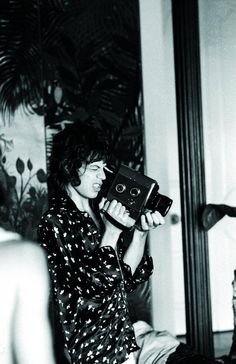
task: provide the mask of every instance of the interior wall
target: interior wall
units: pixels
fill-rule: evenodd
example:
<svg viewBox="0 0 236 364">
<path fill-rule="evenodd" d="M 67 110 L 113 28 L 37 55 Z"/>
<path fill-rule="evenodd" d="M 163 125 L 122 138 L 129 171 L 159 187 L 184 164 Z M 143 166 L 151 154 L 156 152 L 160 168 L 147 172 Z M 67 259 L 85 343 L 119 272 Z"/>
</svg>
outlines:
<svg viewBox="0 0 236 364">
<path fill-rule="evenodd" d="M 214 0 L 208 1 L 200 0 L 199 5 L 201 60 L 202 85 L 205 150 L 205 162 L 207 197 L 207 204 L 225 204 L 236 207 L 236 176 L 235 171 L 236 147 L 236 74 L 235 70 L 236 60 L 236 49 L 235 45 L 236 31 L 236 5 L 234 0 Z M 236 225 L 236 218 L 225 216 L 210 229 L 208 234 L 209 242 L 210 268 L 213 326 L 214 331 L 233 330 L 232 289 L 233 272 L 236 267 L 236 239 L 235 235 Z"/>
<path fill-rule="evenodd" d="M 153 306 L 153 322 L 156 329 L 167 329 L 176 334 L 185 334 L 185 316 L 182 259 L 181 222 L 173 225 L 173 221 L 181 220 L 180 212 L 178 156 L 176 122 L 175 93 L 171 7 L 171 2 L 166 0 L 140 0 L 141 45 L 144 101 L 146 172 L 160 183 L 160 191 L 172 197 L 174 202 L 170 212 L 166 218 L 166 223 L 164 227 L 150 234 L 150 244 L 155 266 L 152 282 Z M 214 0 L 210 2 L 199 0 L 200 28 L 200 38 L 203 115 L 205 148 L 205 162 L 207 197 L 207 203 L 224 204 L 236 207 L 236 178 L 234 165 L 236 157 L 236 126 L 235 121 L 236 109 L 235 105 L 236 89 L 235 68 L 236 50 L 235 45 L 236 29 L 234 25 L 236 20 L 236 6 L 234 1 Z M 208 232 L 209 242 L 213 331 L 233 330 L 232 293 L 232 286 L 233 272 L 236 266 L 235 231 L 235 219 L 225 216 Z"/>
<path fill-rule="evenodd" d="M 160 192 L 169 196 L 173 199 L 173 205 L 165 220 L 165 225 L 150 234 L 150 247 L 154 262 L 154 273 L 152 277 L 153 323 L 154 327 L 159 330 L 168 330 L 176 334 L 182 334 L 186 333 L 184 296 L 182 246 L 180 212 L 179 177 L 175 93 L 173 47 L 171 1 L 167 0 L 140 0 L 140 20 L 143 86 L 144 108 L 146 171 L 149 176 L 157 180 L 160 186 Z"/>
</svg>

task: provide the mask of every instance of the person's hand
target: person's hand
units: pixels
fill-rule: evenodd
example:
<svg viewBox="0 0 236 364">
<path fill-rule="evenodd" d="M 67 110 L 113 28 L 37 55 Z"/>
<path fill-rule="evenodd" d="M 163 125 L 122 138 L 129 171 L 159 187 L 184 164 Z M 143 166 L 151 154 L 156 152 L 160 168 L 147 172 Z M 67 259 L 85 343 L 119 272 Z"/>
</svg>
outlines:
<svg viewBox="0 0 236 364">
<path fill-rule="evenodd" d="M 129 212 L 124 205 L 123 205 L 119 202 L 115 200 L 110 201 L 106 200 L 107 201 L 102 201 L 100 207 L 103 205 L 103 206 L 100 210 L 101 215 L 106 229 L 115 229 L 113 228 L 120 230 L 120 232 L 125 228 L 131 228 L 134 224 L 135 222 L 136 221 L 129 216 Z"/>
<path fill-rule="evenodd" d="M 157 226 L 162 225 L 166 222 L 165 221 L 163 217 L 158 211 L 152 212 L 148 211 L 141 215 L 140 222 L 138 226 L 137 225 L 137 229 L 143 232 L 147 232 L 156 228 Z"/>
<path fill-rule="evenodd" d="M 103 211 L 103 210 L 105 206 L 105 204 L 107 201 L 108 200 L 104 197 L 102 197 L 101 201 L 99 203 L 99 208 L 101 215 Z"/>
</svg>

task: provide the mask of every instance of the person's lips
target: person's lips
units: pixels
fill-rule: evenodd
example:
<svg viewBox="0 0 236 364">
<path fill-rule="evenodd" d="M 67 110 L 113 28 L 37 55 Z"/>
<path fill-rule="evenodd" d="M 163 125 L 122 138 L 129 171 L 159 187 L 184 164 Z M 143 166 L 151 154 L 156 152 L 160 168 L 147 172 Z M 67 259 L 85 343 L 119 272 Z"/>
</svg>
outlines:
<svg viewBox="0 0 236 364">
<path fill-rule="evenodd" d="M 101 184 L 99 183 L 95 183 L 94 182 L 93 187 L 95 191 L 100 191 L 101 189 Z"/>
</svg>

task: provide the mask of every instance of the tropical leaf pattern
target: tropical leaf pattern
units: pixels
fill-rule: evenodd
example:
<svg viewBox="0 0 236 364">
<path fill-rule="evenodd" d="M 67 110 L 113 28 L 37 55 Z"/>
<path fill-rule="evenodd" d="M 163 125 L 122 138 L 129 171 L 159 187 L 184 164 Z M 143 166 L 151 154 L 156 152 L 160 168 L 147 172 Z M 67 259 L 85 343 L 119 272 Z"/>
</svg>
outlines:
<svg viewBox="0 0 236 364">
<path fill-rule="evenodd" d="M 17 176 L 9 174 L 7 166 L 7 159 L 4 155 L 0 163 L 0 182 L 5 194 L 7 197 L 3 207 L 1 203 L 0 214 L 0 218 L 1 224 L 8 229 L 19 233 L 26 238 L 33 240 L 36 240 L 36 231 L 37 225 L 42 214 L 47 207 L 47 192 L 45 184 L 47 180 L 47 175 L 43 169 L 39 169 L 35 172 L 33 171 L 34 167 L 30 159 L 25 162 L 21 158 L 17 158 L 15 165 L 17 174 Z M 17 182 L 19 183 L 19 187 L 17 187 Z"/>
<path fill-rule="evenodd" d="M 98 128 L 102 128 L 114 148 L 114 160 L 118 154 L 126 164 L 130 163 L 137 168 L 142 168 L 142 125 L 140 114 L 141 101 L 139 16 L 137 0 L 92 0 L 88 1 L 64 0 L 25 0 L 21 2 L 14 0 L 3 0 L 1 7 L 0 36 L 0 111 L 5 117 L 13 114 L 20 105 L 24 106 L 27 111 L 45 115 L 45 123 L 48 128 L 54 128 L 57 132 L 66 121 L 93 122 Z"/>
<path fill-rule="evenodd" d="M 41 52 L 39 32 L 38 2 L 35 0 L 14 1 L 3 0 L 1 3 L 0 28 L 0 110 L 4 117 L 9 117 L 20 105 L 24 107 L 26 111 L 33 111 L 32 107 L 34 103 L 38 103 L 42 96 L 41 79 L 41 68 L 40 66 Z"/>
</svg>

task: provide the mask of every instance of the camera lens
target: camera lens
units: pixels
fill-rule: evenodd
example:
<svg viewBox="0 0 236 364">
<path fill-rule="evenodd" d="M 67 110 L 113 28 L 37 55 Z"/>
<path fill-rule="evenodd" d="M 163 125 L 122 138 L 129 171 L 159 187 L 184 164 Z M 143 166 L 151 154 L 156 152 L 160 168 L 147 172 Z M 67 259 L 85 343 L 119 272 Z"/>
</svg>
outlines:
<svg viewBox="0 0 236 364">
<path fill-rule="evenodd" d="M 141 190 L 139 188 L 135 187 L 134 187 L 130 189 L 130 195 L 133 197 L 137 197 L 141 192 Z"/>
<path fill-rule="evenodd" d="M 118 193 L 123 193 L 125 191 L 126 187 L 124 184 L 117 184 L 115 188 Z"/>
</svg>

